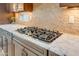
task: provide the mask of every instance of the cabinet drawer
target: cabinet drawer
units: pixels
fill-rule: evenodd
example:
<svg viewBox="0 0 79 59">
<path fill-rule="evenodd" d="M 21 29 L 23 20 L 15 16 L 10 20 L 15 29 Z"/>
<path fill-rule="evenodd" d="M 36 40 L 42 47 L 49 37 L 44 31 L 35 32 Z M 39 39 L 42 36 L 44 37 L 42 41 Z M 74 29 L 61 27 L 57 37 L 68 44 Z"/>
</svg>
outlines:
<svg viewBox="0 0 79 59">
<path fill-rule="evenodd" d="M 46 56 L 47 54 L 47 50 L 39 46 L 35 45 L 35 44 L 22 39 L 17 37 L 14 37 L 13 40 L 17 41 L 17 42 L 26 48 L 32 51 L 32 52 L 36 52 L 38 55 L 43 56 L 41 55 L 45 56 L 44 55 Z"/>
<path fill-rule="evenodd" d="M 15 41 L 14 40 L 15 50 L 15 56 L 38 56 L 38 55 L 32 52 L 21 45 L 19 44 Z"/>
<path fill-rule="evenodd" d="M 22 51 L 21 55 L 24 56 L 38 56 L 38 54 L 36 54 L 25 48 L 22 50 Z"/>
<path fill-rule="evenodd" d="M 59 55 L 53 52 L 49 51 L 49 56 L 59 56 Z"/>
</svg>

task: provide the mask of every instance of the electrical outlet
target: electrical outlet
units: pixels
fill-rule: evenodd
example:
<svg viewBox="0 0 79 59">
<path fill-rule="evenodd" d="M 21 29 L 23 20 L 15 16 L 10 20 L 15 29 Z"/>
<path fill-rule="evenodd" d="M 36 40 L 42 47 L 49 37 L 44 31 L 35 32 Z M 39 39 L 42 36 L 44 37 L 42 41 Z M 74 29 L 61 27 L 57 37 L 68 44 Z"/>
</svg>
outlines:
<svg viewBox="0 0 79 59">
<path fill-rule="evenodd" d="M 69 16 L 69 23 L 74 23 L 75 17 L 73 16 Z"/>
</svg>

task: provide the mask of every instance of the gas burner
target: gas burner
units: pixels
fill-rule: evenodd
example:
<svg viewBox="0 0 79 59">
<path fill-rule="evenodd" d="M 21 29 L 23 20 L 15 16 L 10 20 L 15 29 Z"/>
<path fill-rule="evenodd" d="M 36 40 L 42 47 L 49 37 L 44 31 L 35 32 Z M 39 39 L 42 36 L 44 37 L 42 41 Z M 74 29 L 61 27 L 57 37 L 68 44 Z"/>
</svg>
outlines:
<svg viewBox="0 0 79 59">
<path fill-rule="evenodd" d="M 36 38 L 43 41 L 48 42 L 52 42 L 53 41 L 61 35 L 63 33 L 59 33 L 59 31 L 52 31 L 40 28 L 36 27 L 26 27 L 18 29 L 17 30 L 18 32 L 24 34 L 28 35 L 34 38 Z"/>
</svg>

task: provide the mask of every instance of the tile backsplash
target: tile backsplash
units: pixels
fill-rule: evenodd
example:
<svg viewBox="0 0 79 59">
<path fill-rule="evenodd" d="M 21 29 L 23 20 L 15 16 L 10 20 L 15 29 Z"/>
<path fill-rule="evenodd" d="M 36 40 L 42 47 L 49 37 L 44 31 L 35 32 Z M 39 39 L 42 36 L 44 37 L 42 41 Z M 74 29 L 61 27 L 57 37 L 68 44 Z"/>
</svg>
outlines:
<svg viewBox="0 0 79 59">
<path fill-rule="evenodd" d="M 58 31 L 70 33 L 75 34 L 79 34 L 79 8 L 78 8 L 64 9 L 58 6 L 60 5 L 57 3 L 58 4 L 54 3 L 36 3 L 38 4 L 34 4 L 33 8 L 34 6 L 32 14 L 32 19 L 26 22 L 22 22 L 17 19 L 17 22 L 15 23 L 25 24 L 27 26 L 35 26 L 45 28 L 52 30 L 58 30 Z M 74 23 L 69 23 L 69 18 L 70 16 L 74 16 Z"/>
</svg>

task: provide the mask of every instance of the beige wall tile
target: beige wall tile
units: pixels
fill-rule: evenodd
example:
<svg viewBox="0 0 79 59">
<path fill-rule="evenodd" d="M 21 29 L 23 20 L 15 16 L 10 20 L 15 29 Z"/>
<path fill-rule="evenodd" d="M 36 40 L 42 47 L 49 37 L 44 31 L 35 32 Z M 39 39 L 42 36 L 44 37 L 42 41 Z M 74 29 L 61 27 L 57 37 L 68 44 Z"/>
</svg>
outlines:
<svg viewBox="0 0 79 59">
<path fill-rule="evenodd" d="M 51 3 L 50 3 L 46 4 L 48 3 L 42 4 L 38 3 L 40 4 L 34 4 L 34 11 L 32 13 L 32 20 L 30 20 L 24 23 L 20 22 L 17 23 L 25 24 L 27 26 L 35 26 L 45 28 L 52 30 L 57 30 L 61 32 L 65 32 L 75 34 L 79 34 L 79 9 L 64 9 L 60 7 L 59 8 L 59 4 Z M 70 24 L 68 23 L 69 21 L 69 16 L 74 16 L 75 18 L 75 22 L 74 20 L 75 23 L 74 24 Z"/>
</svg>

